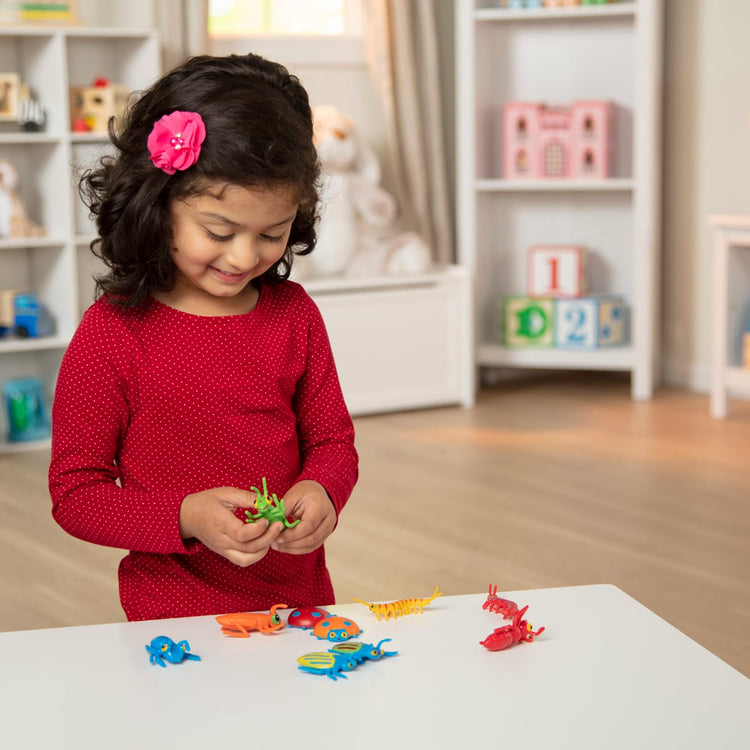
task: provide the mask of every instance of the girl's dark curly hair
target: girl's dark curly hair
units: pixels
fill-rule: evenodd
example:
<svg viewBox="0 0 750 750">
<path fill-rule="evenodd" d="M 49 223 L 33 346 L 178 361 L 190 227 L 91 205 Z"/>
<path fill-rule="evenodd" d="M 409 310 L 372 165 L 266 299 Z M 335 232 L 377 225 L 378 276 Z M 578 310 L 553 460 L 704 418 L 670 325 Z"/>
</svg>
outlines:
<svg viewBox="0 0 750 750">
<path fill-rule="evenodd" d="M 299 205 L 283 257 L 260 278 L 272 284 L 289 277 L 294 254 L 305 255 L 314 249 L 319 165 L 312 138 L 312 115 L 306 91 L 285 67 L 253 54 L 222 57 L 196 56 L 158 80 L 129 107 L 120 128 L 111 119 L 108 130 L 117 154 L 102 158 L 97 169 L 86 172 L 79 182 L 79 192 L 95 218 L 99 237 L 91 243 L 91 249 L 110 269 L 97 279 L 97 292 L 128 306 L 140 305 L 151 293 L 172 290 L 175 280 L 175 266 L 172 259 L 171 202 L 201 192 L 211 180 L 252 188 L 288 185 L 295 189 Z M 206 136 L 196 165 L 169 176 L 150 161 L 146 142 L 156 120 L 176 110 L 199 112 L 206 126 Z"/>
</svg>

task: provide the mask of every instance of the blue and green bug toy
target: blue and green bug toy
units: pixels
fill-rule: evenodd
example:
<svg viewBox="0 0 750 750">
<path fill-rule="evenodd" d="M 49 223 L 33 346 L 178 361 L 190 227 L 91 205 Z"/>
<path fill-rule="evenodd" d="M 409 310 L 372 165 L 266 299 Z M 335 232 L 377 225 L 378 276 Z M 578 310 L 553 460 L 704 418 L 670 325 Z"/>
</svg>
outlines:
<svg viewBox="0 0 750 750">
<path fill-rule="evenodd" d="M 299 664 L 298 669 L 308 673 L 326 675 L 336 682 L 337 676 L 348 679 L 344 672 L 353 670 L 357 665 L 357 660 L 354 656 L 345 654 L 329 652 L 317 652 L 309 653 L 297 658 Z"/>
<path fill-rule="evenodd" d="M 382 644 L 391 640 L 390 637 L 382 640 L 376 645 L 354 641 L 350 641 L 338 644 L 329 650 L 331 652 L 350 655 L 356 659 L 357 663 L 367 660 L 374 661 L 382 658 L 397 655 L 398 651 L 386 651 L 382 648 Z"/>
<path fill-rule="evenodd" d="M 146 649 L 149 654 L 149 660 L 151 664 L 158 664 L 162 667 L 167 667 L 165 662 L 175 663 L 179 663 L 186 659 L 189 660 L 201 660 L 200 656 L 190 653 L 190 647 L 187 640 L 183 640 L 176 643 L 171 639 L 165 636 L 158 636 L 152 640 L 150 644 L 145 646 Z"/>
</svg>

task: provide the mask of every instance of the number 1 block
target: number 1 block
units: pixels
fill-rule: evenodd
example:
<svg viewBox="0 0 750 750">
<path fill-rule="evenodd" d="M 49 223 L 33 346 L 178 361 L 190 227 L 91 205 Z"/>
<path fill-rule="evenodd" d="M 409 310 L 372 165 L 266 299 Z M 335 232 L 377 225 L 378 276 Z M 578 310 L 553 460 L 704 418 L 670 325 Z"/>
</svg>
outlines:
<svg viewBox="0 0 750 750">
<path fill-rule="evenodd" d="M 579 297 L 585 293 L 585 265 L 586 255 L 584 247 L 561 245 L 537 245 L 529 248 L 527 255 L 527 264 L 528 294 L 531 298 L 536 296 L 561 298 L 570 297 Z"/>
<path fill-rule="evenodd" d="M 624 344 L 626 340 L 626 320 L 627 308 L 623 298 L 612 295 L 601 295 L 572 299 L 557 299 L 556 310 L 556 343 L 558 347 L 570 349 L 590 349 Z"/>
<path fill-rule="evenodd" d="M 527 297 L 506 297 L 503 301 L 503 344 L 508 347 L 549 347 L 554 345 L 555 305 L 555 299 L 535 299 Z"/>
</svg>

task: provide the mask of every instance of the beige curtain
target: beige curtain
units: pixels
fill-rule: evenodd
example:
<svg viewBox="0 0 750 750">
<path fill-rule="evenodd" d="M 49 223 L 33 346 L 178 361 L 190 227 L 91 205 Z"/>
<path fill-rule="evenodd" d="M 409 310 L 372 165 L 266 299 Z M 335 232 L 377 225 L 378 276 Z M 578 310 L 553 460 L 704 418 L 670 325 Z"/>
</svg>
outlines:
<svg viewBox="0 0 750 750">
<path fill-rule="evenodd" d="M 362 0 L 368 60 L 382 103 L 396 182 L 396 190 L 404 225 L 420 234 L 432 249 L 435 262 L 442 264 L 452 262 L 453 252 L 441 109 L 441 96 L 439 82 L 439 62 L 434 0 Z"/>
<path fill-rule="evenodd" d="M 206 53 L 208 48 L 208 0 L 159 0 L 156 4 L 156 21 L 161 37 L 163 70 L 167 72 L 192 56 Z"/>
</svg>

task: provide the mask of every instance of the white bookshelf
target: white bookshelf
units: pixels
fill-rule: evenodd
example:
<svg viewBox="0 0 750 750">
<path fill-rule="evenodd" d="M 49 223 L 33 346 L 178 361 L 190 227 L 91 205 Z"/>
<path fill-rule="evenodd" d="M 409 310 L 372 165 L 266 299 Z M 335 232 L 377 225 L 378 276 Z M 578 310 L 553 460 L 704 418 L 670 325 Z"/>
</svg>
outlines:
<svg viewBox="0 0 750 750">
<path fill-rule="evenodd" d="M 476 365 L 481 368 L 582 369 L 622 371 L 630 374 L 632 396 L 638 399 L 650 399 L 657 378 L 658 346 L 660 104 L 662 0 L 636 0 L 605 5 L 517 10 L 500 9 L 492 0 L 471 0 L 456 3 L 457 175 L 459 263 L 471 269 L 475 277 Z M 577 352 L 554 349 L 509 349 L 501 345 L 498 307 L 501 296 L 526 293 L 526 249 L 533 244 L 578 244 L 589 248 L 588 291 L 623 294 L 630 308 L 629 343 L 623 347 Z M 502 180 L 502 105 L 509 100 L 538 101 L 559 106 L 586 99 L 604 99 L 616 103 L 616 161 L 612 177 L 602 180 Z"/>
<path fill-rule="evenodd" d="M 88 245 L 95 233 L 77 193 L 79 166 L 93 163 L 107 146 L 107 137 L 100 135 L 80 134 L 70 132 L 69 86 L 91 85 L 100 76 L 138 91 L 150 84 L 160 72 L 160 51 L 157 33 L 149 29 L 30 26 L 0 26 L 0 72 L 16 72 L 46 110 L 46 123 L 39 133 L 24 133 L 16 123 L 0 122 L 0 158 L 11 160 L 20 173 L 19 193 L 31 220 L 47 230 L 44 238 L 0 238 L 0 288 L 24 288 L 37 294 L 56 320 L 54 336 L 32 339 L 0 339 L 0 383 L 12 377 L 34 376 L 43 378 L 48 407 L 51 403 L 59 362 L 85 308 L 92 302 L 91 261 Z M 7 417 L 4 403 L 0 405 L 0 453 L 46 447 L 46 441 L 7 443 Z"/>
</svg>

